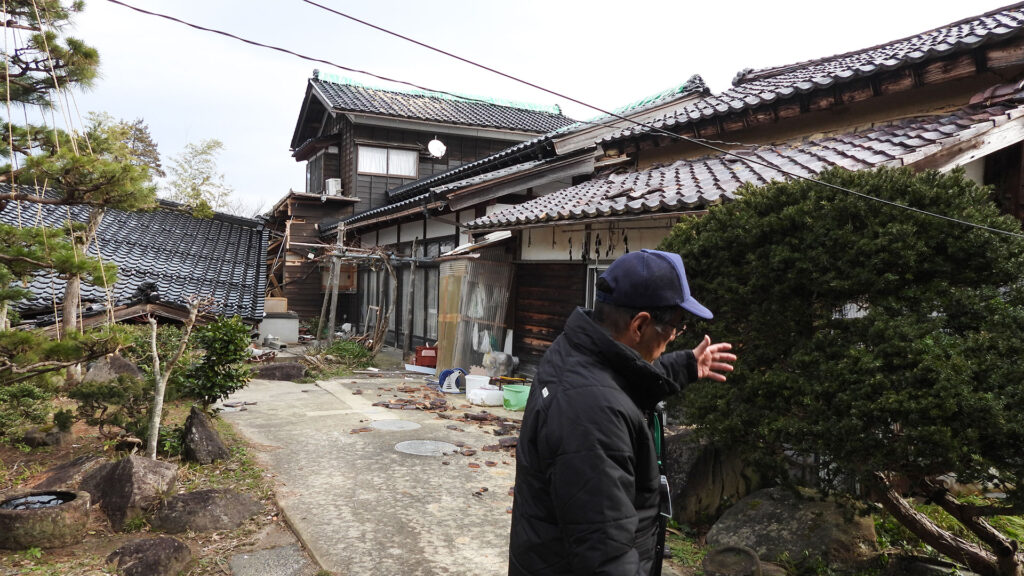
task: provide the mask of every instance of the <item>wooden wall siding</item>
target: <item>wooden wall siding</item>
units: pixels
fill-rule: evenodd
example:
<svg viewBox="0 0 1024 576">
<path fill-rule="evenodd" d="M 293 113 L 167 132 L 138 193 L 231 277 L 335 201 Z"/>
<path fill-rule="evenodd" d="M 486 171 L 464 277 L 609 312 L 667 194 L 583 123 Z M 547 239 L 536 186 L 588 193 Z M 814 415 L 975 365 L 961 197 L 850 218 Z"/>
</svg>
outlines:
<svg viewBox="0 0 1024 576">
<path fill-rule="evenodd" d="M 351 124 L 347 119 L 344 119 L 339 126 L 338 139 L 340 151 L 340 164 L 342 184 L 344 191 L 346 195 L 358 197 L 356 193 L 356 180 L 355 165 L 357 152 L 353 138 L 353 128 Z M 365 210 L 366 206 L 359 206 L 359 211 Z"/>
<path fill-rule="evenodd" d="M 533 376 L 545 351 L 563 330 L 565 322 L 574 309 L 584 303 L 586 291 L 586 266 L 579 264 L 533 264 L 519 263 L 516 268 L 513 354 L 520 358 L 520 372 Z"/>
<path fill-rule="evenodd" d="M 351 176 L 353 188 L 356 192 L 356 196 L 364 201 L 360 206 L 359 211 L 371 210 L 389 204 L 387 191 L 415 180 L 414 178 L 403 178 L 358 174 L 356 141 L 375 146 L 417 147 L 421 152 L 418 167 L 418 178 L 432 176 L 491 155 L 507 148 L 509 143 L 504 141 L 404 130 L 393 128 L 362 125 L 351 127 L 349 135 L 344 138 L 348 148 L 343 151 L 343 156 L 350 164 L 342 169 Z M 448 147 L 442 159 L 431 158 L 425 151 L 427 143 L 436 136 Z"/>
<path fill-rule="evenodd" d="M 294 263 L 284 265 L 283 279 L 286 284 L 283 289 L 283 294 L 288 300 L 288 309 L 297 313 L 301 319 L 306 319 L 320 316 L 321 294 L 320 289 L 321 277 L 318 264 L 310 262 Z"/>
</svg>

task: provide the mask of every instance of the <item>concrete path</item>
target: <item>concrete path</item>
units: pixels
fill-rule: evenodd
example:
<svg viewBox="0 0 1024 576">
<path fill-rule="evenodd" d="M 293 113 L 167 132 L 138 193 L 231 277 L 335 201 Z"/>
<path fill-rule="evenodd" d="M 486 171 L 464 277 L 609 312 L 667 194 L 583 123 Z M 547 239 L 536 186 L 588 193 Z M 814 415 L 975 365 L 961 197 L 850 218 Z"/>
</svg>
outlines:
<svg viewBox="0 0 1024 576">
<path fill-rule="evenodd" d="M 435 396 L 425 390 L 422 376 L 392 378 L 364 378 L 306 384 L 255 380 L 228 400 L 254 402 L 243 411 L 226 410 L 221 414 L 255 445 L 255 455 L 276 479 L 278 503 L 290 524 L 315 560 L 325 569 L 339 575 L 506 575 L 514 458 L 508 450 L 486 451 L 482 448 L 499 444 L 494 425 L 444 419 L 432 411 L 396 410 L 371 405 L 382 400 L 424 401 Z M 476 454 L 416 455 L 396 451 L 396 443 L 427 440 L 458 444 Z M 462 395 L 445 397 L 461 408 L 443 413 L 453 417 L 485 411 L 519 420 L 522 413 L 467 405 Z"/>
</svg>

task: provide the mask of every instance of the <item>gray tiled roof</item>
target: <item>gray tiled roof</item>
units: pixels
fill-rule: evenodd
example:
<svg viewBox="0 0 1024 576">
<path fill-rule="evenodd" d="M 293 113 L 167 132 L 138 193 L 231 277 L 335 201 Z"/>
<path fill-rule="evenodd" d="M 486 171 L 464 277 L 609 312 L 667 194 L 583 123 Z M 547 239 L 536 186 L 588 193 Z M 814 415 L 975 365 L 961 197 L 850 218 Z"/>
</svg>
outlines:
<svg viewBox="0 0 1024 576">
<path fill-rule="evenodd" d="M 721 93 L 704 98 L 648 124 L 667 128 L 708 118 L 738 112 L 804 93 L 957 52 L 969 51 L 980 45 L 1020 33 L 1024 28 L 1024 4 L 1017 4 L 944 26 L 907 38 L 850 53 L 779 67 L 741 72 L 733 82 L 735 86 Z M 617 141 L 651 131 L 646 125 L 622 130 L 604 137 L 601 142 Z"/>
<path fill-rule="evenodd" d="M 161 201 L 161 208 L 148 212 L 106 211 L 97 233 L 98 240 L 89 248 L 92 256 L 98 251 L 103 260 L 117 264 L 119 276 L 112 295 L 115 306 L 134 302 L 136 290 L 145 282 L 154 282 L 159 290 L 158 302 L 184 304 L 191 295 L 215 298 L 213 313 L 238 316 L 257 322 L 262 319 L 266 278 L 265 267 L 268 233 L 259 221 L 224 215 L 202 220 L 177 209 L 177 204 Z M 27 226 L 67 227 L 65 207 L 23 202 L 10 202 L 0 213 L 0 222 L 12 225 L 20 224 Z M 39 276 L 28 285 L 34 297 L 18 304 L 17 309 L 25 315 L 53 311 L 51 276 Z M 82 282 L 82 301 L 105 304 L 106 296 L 102 286 L 92 286 Z M 74 205 L 70 210 L 73 220 L 85 222 L 89 208 Z M 55 283 L 58 303 L 63 298 L 63 283 Z"/>
<path fill-rule="evenodd" d="M 699 210 L 737 197 L 737 190 L 744 184 L 763 185 L 770 181 L 789 178 L 785 171 L 807 177 L 814 177 L 826 169 L 834 167 L 857 170 L 886 166 L 908 165 L 939 152 L 945 147 L 981 135 L 994 128 L 1024 115 L 1024 105 L 1007 103 L 989 107 L 978 105 L 964 108 L 954 113 L 904 120 L 859 131 L 776 147 L 761 146 L 734 151 L 735 156 L 721 154 L 676 162 L 672 164 L 580 184 L 478 219 L 464 225 L 468 229 L 484 229 L 523 226 L 610 216 Z"/>
<path fill-rule="evenodd" d="M 313 78 L 309 82 L 324 98 L 331 108 L 338 111 L 362 113 L 451 124 L 543 133 L 574 123 L 572 119 L 557 113 L 467 99 L 460 99 L 445 95 L 424 93 L 420 94 L 378 89 L 352 84 L 341 84 Z"/>
<path fill-rule="evenodd" d="M 400 210 L 428 197 L 429 191 L 442 192 L 454 187 L 460 187 L 473 182 L 474 178 L 490 179 L 501 175 L 494 175 L 486 170 L 493 169 L 500 172 L 506 169 L 499 167 L 510 162 L 535 162 L 538 157 L 551 155 L 546 149 L 553 140 L 611 120 L 611 116 L 601 115 L 591 120 L 574 122 L 528 140 L 516 144 L 482 159 L 462 165 L 442 173 L 419 179 L 388 191 L 391 204 L 356 214 L 345 219 L 322 224 L 322 235 L 333 233 L 339 222 L 351 224 Z M 615 111 L 616 115 L 627 115 L 639 113 L 646 109 L 707 92 L 707 88 L 700 75 L 692 75 L 686 82 L 629 104 Z M 513 165 L 507 169 L 520 170 Z"/>
</svg>

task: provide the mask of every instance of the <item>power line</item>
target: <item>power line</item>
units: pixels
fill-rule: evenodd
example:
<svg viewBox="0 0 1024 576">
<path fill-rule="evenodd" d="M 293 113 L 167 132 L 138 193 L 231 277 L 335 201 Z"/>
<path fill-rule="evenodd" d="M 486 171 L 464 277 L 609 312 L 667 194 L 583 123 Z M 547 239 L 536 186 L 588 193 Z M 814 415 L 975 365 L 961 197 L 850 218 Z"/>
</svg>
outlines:
<svg viewBox="0 0 1024 576">
<path fill-rule="evenodd" d="M 856 195 L 874 201 L 926 215 L 998 233 L 1024 238 L 1024 234 L 1001 230 L 897 203 L 791 172 L 747 156 L 743 156 L 717 146 L 703 139 L 686 137 L 649 124 L 643 123 L 601 108 L 531 82 L 417 40 L 323 5 L 312 0 L 301 0 L 306 3 L 355 22 L 470 65 L 583 106 L 615 118 L 675 139 L 703 146 L 722 154 L 732 156 L 744 161 L 760 165 L 795 178 L 816 182 L 831 188 Z"/>
<path fill-rule="evenodd" d="M 876 197 L 789 171 L 774 165 L 718 147 L 708 142 L 674 133 L 650 124 L 643 123 L 588 103 L 435 47 L 322 5 L 311 0 L 301 0 L 309 4 L 358 23 L 476 67 L 555 96 L 586 107 L 611 117 L 677 140 L 699 145 L 724 155 L 735 157 L 745 162 L 759 165 L 793 178 L 817 183 L 836 190 L 852 194 L 866 199 L 909 211 L 996 233 L 1023 238 L 1024 234 L 999 229 L 935 213 Z M 414 83 L 390 78 L 370 72 L 352 68 L 326 60 L 308 56 L 283 48 L 247 39 L 227 32 L 198 25 L 171 16 L 142 9 L 117 0 L 108 1 L 141 13 L 162 18 L 199 30 L 225 36 L 244 43 L 288 54 L 305 60 L 324 64 L 348 71 L 363 74 L 386 81 L 406 85 L 421 90 L 443 94 L 459 99 L 491 104 L 482 100 L 463 96 L 441 90 L 433 90 Z M 585 124 L 602 125 L 589 122 Z"/>
</svg>

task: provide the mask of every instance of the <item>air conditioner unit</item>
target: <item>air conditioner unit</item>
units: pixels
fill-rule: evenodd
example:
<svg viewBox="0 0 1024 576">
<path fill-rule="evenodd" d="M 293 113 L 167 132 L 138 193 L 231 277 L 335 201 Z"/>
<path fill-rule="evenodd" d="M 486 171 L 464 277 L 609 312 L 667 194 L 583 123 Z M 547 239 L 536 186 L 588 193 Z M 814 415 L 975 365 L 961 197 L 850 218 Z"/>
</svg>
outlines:
<svg viewBox="0 0 1024 576">
<path fill-rule="evenodd" d="M 342 196 L 343 194 L 341 179 L 339 178 L 330 178 L 325 180 L 325 194 L 332 196 Z"/>
</svg>

